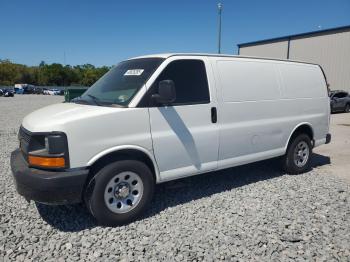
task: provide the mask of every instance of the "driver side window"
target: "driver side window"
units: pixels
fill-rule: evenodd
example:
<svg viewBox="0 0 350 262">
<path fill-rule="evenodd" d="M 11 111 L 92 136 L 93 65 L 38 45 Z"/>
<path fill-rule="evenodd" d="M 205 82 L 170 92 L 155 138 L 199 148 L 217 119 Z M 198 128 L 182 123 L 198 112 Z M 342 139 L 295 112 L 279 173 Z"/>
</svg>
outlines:
<svg viewBox="0 0 350 262">
<path fill-rule="evenodd" d="M 172 106 L 180 105 L 203 104 L 210 102 L 209 90 L 204 61 L 200 60 L 177 60 L 168 64 L 167 66 L 152 85 L 149 93 L 144 97 L 147 97 L 149 106 L 158 106 L 150 98 L 153 94 L 157 93 L 158 89 L 159 82 L 163 80 L 171 80 L 175 83 L 176 96 L 176 100 L 172 104 Z"/>
</svg>

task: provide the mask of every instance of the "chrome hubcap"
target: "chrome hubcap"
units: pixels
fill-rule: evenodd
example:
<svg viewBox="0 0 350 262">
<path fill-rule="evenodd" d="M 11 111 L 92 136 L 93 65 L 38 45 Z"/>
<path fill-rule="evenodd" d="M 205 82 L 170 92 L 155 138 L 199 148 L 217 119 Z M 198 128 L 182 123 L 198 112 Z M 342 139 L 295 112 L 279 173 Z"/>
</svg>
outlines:
<svg viewBox="0 0 350 262">
<path fill-rule="evenodd" d="M 128 171 L 127 172 L 123 172 L 116 175 L 109 181 L 105 189 L 104 197 L 105 203 L 109 210 L 115 213 L 124 213 L 128 212 L 137 206 L 141 199 L 143 194 L 143 184 L 141 179 L 138 174 Z"/>
<path fill-rule="evenodd" d="M 114 194 L 117 199 L 122 199 L 127 197 L 130 193 L 130 188 L 128 184 L 129 183 L 125 183 L 123 182 L 119 184 L 115 187 L 115 191 Z"/>
<path fill-rule="evenodd" d="M 294 162 L 298 167 L 302 167 L 307 163 L 309 156 L 310 153 L 308 144 L 304 141 L 300 141 L 295 148 L 294 153 Z"/>
</svg>

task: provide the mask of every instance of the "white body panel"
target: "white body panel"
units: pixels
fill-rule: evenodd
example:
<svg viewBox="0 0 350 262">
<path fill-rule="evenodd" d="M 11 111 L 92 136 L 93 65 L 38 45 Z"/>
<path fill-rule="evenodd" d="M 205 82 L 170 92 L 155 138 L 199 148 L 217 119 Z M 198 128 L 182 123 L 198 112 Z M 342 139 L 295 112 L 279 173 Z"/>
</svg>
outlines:
<svg viewBox="0 0 350 262">
<path fill-rule="evenodd" d="M 298 126 L 307 125 L 313 129 L 315 146 L 325 143 L 329 125 L 329 101 L 325 81 L 320 68 L 316 65 L 250 58 L 197 55 L 158 55 L 166 59 L 135 96 L 127 108 L 117 108 L 66 103 L 49 106 L 34 112 L 26 117 L 22 126 L 32 132 L 62 131 L 67 134 L 71 168 L 90 166 L 103 156 L 122 149 L 135 149 L 147 154 L 153 163 L 158 183 L 182 177 L 257 161 L 283 155 L 293 132 Z M 138 108 L 138 103 L 167 64 L 176 59 L 201 59 L 205 64 L 210 95 L 210 103 L 178 106 Z M 211 121 L 211 107 L 217 107 L 217 124 Z"/>
<path fill-rule="evenodd" d="M 152 143 L 150 131 L 148 109 L 144 108 L 117 108 L 93 106 L 70 103 L 63 103 L 45 107 L 34 112 L 27 116 L 23 121 L 23 127 L 33 132 L 40 132 L 61 131 L 67 134 L 71 168 L 84 167 L 92 164 L 98 155 L 101 157 L 109 152 L 111 148 L 130 146 L 129 148 L 136 147 L 141 148 L 152 156 Z"/>
<path fill-rule="evenodd" d="M 322 73 L 318 66 L 312 65 L 274 61 L 250 59 L 212 58 L 214 73 L 220 86 L 218 94 L 219 100 L 218 107 L 219 127 L 220 133 L 219 168 L 223 168 L 282 155 L 285 151 L 292 131 L 301 124 L 307 124 L 314 130 L 314 140 L 324 139 L 328 131 L 329 102 Z"/>
</svg>

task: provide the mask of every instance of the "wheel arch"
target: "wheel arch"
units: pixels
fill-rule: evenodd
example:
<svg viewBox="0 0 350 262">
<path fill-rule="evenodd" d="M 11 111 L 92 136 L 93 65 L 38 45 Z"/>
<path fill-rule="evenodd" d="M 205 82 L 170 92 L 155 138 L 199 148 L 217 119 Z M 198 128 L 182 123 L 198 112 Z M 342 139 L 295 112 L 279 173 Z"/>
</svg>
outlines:
<svg viewBox="0 0 350 262">
<path fill-rule="evenodd" d="M 100 168 L 113 161 L 120 160 L 136 160 L 144 162 L 150 169 L 154 176 L 156 183 L 160 182 L 160 177 L 159 172 L 156 161 L 152 153 L 148 150 L 142 147 L 133 145 L 126 145 L 124 146 L 119 146 L 110 148 L 99 153 L 89 160 L 88 165 L 90 169 L 92 174 L 96 173 Z"/>
<path fill-rule="evenodd" d="M 286 144 L 284 148 L 284 152 L 286 152 L 288 146 L 294 137 L 298 135 L 299 134 L 303 133 L 307 134 L 310 138 L 311 139 L 312 147 L 314 146 L 314 132 L 311 124 L 307 122 L 302 122 L 304 123 L 300 123 L 296 126 L 294 128 L 290 134 Z"/>
</svg>

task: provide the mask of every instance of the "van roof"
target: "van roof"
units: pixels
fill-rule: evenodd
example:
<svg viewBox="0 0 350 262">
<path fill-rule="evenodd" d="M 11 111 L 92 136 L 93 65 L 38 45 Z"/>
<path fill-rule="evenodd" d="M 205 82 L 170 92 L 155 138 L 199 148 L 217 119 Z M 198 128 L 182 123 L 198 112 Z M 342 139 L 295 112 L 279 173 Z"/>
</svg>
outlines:
<svg viewBox="0 0 350 262">
<path fill-rule="evenodd" d="M 273 58 L 263 57 L 245 56 L 237 55 L 221 54 L 201 53 L 163 53 L 159 54 L 153 54 L 142 56 L 134 57 L 129 59 L 148 58 L 166 58 L 164 59 L 174 56 L 191 56 L 212 57 L 227 57 L 238 58 L 255 59 L 268 60 L 286 62 L 290 62 L 307 64 L 320 66 L 319 64 L 301 61 L 291 60 Z"/>
</svg>

